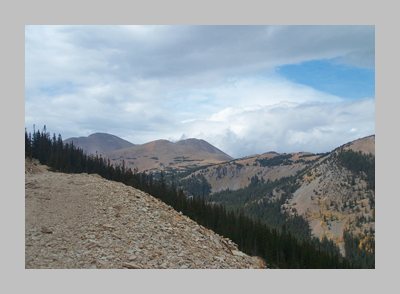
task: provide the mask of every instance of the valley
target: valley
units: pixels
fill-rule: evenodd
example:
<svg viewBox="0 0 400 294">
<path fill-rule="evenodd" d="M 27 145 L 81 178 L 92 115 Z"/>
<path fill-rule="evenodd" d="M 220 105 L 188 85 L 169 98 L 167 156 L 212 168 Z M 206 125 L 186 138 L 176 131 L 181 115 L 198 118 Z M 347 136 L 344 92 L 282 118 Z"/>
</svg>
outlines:
<svg viewBox="0 0 400 294">
<path fill-rule="evenodd" d="M 203 140 L 189 139 L 174 143 L 166 140 L 159 140 L 140 145 L 135 145 L 125 148 L 118 148 L 104 153 L 104 157 L 115 165 L 124 165 L 136 172 L 145 172 L 158 178 L 161 171 L 170 183 L 182 189 L 188 197 L 202 197 L 210 203 L 221 204 L 231 211 L 241 211 L 247 215 L 279 230 L 287 230 L 300 239 L 310 239 L 315 238 L 337 247 L 341 255 L 360 254 L 374 254 L 375 222 L 374 161 L 375 136 L 368 136 L 345 144 L 327 153 L 316 154 L 305 152 L 286 153 L 268 152 L 258 155 L 235 159 Z M 370 265 L 372 261 L 361 261 Z"/>
</svg>

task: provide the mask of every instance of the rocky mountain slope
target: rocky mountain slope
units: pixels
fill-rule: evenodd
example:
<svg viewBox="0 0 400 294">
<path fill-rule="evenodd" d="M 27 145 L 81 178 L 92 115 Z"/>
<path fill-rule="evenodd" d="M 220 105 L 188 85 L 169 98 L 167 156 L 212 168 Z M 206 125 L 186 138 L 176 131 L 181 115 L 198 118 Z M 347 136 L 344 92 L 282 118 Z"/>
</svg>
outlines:
<svg viewBox="0 0 400 294">
<path fill-rule="evenodd" d="M 39 165 L 35 162 L 27 161 L 25 175 L 25 268 L 209 268 L 262 268 L 265 264 L 258 258 L 249 256 L 241 252 L 233 242 L 216 234 L 177 212 L 157 199 L 141 191 L 116 182 L 106 180 L 96 175 L 55 173 L 48 171 L 46 167 Z"/>
<path fill-rule="evenodd" d="M 309 223 L 313 234 L 321 238 L 325 236 L 335 242 L 344 254 L 344 243 L 343 234 L 345 230 L 350 231 L 351 233 L 361 237 L 361 243 L 366 243 L 374 237 L 375 227 L 375 192 L 373 187 L 369 184 L 368 174 L 364 171 L 356 172 L 348 167 L 348 162 L 344 162 L 342 158 L 343 154 L 348 154 L 352 155 L 354 153 L 345 153 L 351 150 L 357 152 L 352 156 L 358 156 L 358 152 L 371 156 L 374 154 L 375 138 L 373 135 L 365 138 L 359 139 L 344 145 L 334 150 L 325 158 L 320 160 L 314 165 L 304 174 L 298 178 L 299 188 L 293 193 L 293 197 L 282 208 L 286 211 L 304 216 Z M 345 157 L 347 161 L 352 159 Z M 375 160 L 372 156 L 370 160 Z"/>
<path fill-rule="evenodd" d="M 263 210 L 269 211 L 279 203 L 282 214 L 302 216 L 309 224 L 313 235 L 321 239 L 325 237 L 335 242 L 339 247 L 342 253 L 345 254 L 344 232 L 346 231 L 360 238 L 359 246 L 368 251 L 372 250 L 369 246 L 373 243 L 375 232 L 375 201 L 374 172 L 375 136 L 369 136 L 345 144 L 326 154 L 297 153 L 283 154 L 272 152 L 215 165 L 198 170 L 185 177 L 182 181 L 185 185 L 199 182 L 204 186 L 205 181 L 211 188 L 211 200 L 237 208 L 242 207 L 254 216 L 265 218 Z"/>
<path fill-rule="evenodd" d="M 81 148 L 85 152 L 89 154 L 96 154 L 96 152 L 104 155 L 105 153 L 119 149 L 126 148 L 134 146 L 135 145 L 131 143 L 114 135 L 109 134 L 105 133 L 95 133 L 85 137 L 74 137 L 64 140 L 64 143 L 69 143 L 73 142 L 74 145 Z"/>
<path fill-rule="evenodd" d="M 358 139 L 343 145 L 337 149 L 352 150 L 357 152 L 361 152 L 364 154 L 370 154 L 375 155 L 375 135 L 371 135 L 363 138 Z"/>
<path fill-rule="evenodd" d="M 173 171 L 185 170 L 202 166 L 219 163 L 232 160 L 230 156 L 203 140 L 193 138 L 179 141 L 175 143 L 165 140 L 157 140 L 148 143 L 114 151 L 107 154 L 113 163 L 120 164 L 124 160 L 127 167 L 135 168 L 139 171 L 157 171 L 161 170 L 168 171 Z"/>
<path fill-rule="evenodd" d="M 210 185 L 212 193 L 227 190 L 237 190 L 246 187 L 250 184 L 253 177 L 257 176 L 260 180 L 269 181 L 277 180 L 284 177 L 293 176 L 298 172 L 302 170 L 320 158 L 322 155 L 300 152 L 301 153 L 281 154 L 274 152 L 269 152 L 264 154 L 232 160 L 228 162 L 220 164 L 216 164 L 196 171 L 185 177 L 185 179 L 204 177 Z"/>
<path fill-rule="evenodd" d="M 64 140 L 64 143 L 72 143 L 88 154 L 101 154 L 104 158 L 108 158 L 114 164 L 121 165 L 124 160 L 127 168 L 135 169 L 140 172 L 145 171 L 181 171 L 224 162 L 231 160 L 233 158 L 204 140 L 192 138 L 179 141 L 174 143 L 167 140 L 158 140 L 138 145 L 133 144 L 116 136 L 104 133 L 96 133 L 86 137 L 75 137 Z"/>
</svg>

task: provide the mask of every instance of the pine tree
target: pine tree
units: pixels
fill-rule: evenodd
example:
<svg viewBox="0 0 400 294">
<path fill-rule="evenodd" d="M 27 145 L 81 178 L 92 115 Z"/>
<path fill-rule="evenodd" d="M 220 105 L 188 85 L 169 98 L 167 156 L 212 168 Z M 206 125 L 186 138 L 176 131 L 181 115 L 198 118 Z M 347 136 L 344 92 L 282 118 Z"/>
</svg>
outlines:
<svg viewBox="0 0 400 294">
<path fill-rule="evenodd" d="M 298 241 L 285 226 L 281 231 L 249 218 L 242 209 L 235 211 L 226 211 L 222 205 L 216 204 L 211 205 L 207 202 L 205 197 L 187 198 L 182 189 L 176 189 L 175 185 L 168 185 L 163 172 L 159 174 L 159 179 L 155 179 L 152 174 L 138 173 L 126 168 L 124 162 L 120 166 L 111 164 L 109 160 L 104 160 L 101 155 L 88 156 L 80 149 L 71 144 L 63 144 L 60 134 L 56 140 L 55 135 L 51 139 L 45 127 L 42 132 L 34 131 L 33 135 L 25 133 L 25 150 L 26 157 L 30 150 L 33 157 L 39 159 L 42 163 L 47 164 L 53 169 L 61 172 L 88 173 L 96 173 L 108 179 L 119 181 L 149 193 L 175 208 L 194 220 L 220 234 L 230 238 L 239 245 L 239 249 L 249 254 L 261 256 L 267 260 L 270 267 L 293 268 L 347 268 L 351 266 L 345 259 L 341 258 L 329 243 L 321 243 L 317 240 L 311 242 L 307 240 Z M 370 258 L 366 252 L 359 252 L 359 266 L 374 266 L 374 259 Z M 356 247 L 353 239 L 349 238 L 347 246 L 352 249 Z M 288 189 L 293 189 L 289 182 Z"/>
</svg>

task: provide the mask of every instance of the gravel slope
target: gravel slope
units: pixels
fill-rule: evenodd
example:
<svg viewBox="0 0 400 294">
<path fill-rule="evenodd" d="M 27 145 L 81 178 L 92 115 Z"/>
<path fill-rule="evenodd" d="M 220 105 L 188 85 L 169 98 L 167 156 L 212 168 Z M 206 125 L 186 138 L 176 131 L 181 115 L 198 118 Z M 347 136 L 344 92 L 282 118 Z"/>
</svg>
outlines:
<svg viewBox="0 0 400 294">
<path fill-rule="evenodd" d="M 55 173 L 47 171 L 45 167 L 27 161 L 25 179 L 25 205 L 26 217 L 25 236 L 26 247 L 25 264 L 26 268 L 260 268 L 264 266 L 260 258 L 247 256 L 238 250 L 235 244 L 198 224 L 177 212 L 157 199 L 141 191 L 116 182 L 108 181 L 96 175 Z"/>
</svg>

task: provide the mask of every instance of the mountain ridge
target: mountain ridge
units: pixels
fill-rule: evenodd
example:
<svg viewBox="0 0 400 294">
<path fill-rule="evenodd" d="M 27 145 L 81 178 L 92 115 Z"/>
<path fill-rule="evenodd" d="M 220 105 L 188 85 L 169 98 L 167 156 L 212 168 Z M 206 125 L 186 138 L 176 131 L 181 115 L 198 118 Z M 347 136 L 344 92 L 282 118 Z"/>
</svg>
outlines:
<svg viewBox="0 0 400 294">
<path fill-rule="evenodd" d="M 184 139 L 174 142 L 164 139 L 155 140 L 141 144 L 134 144 L 109 133 L 94 133 L 86 137 L 74 137 L 64 140 L 64 143 L 72 143 L 83 150 L 86 154 L 98 154 L 110 160 L 112 164 L 122 164 L 123 161 L 128 168 L 135 169 L 139 171 L 178 170 L 184 170 L 191 167 L 195 167 L 218 163 L 232 160 L 233 158 L 221 150 L 202 139 L 192 138 Z"/>
<path fill-rule="evenodd" d="M 130 147 L 109 152 L 105 155 L 115 164 L 121 164 L 123 160 L 126 166 L 139 171 L 153 171 L 166 170 L 164 171 L 180 170 L 228 161 L 234 159 L 216 147 L 204 140 L 200 139 L 191 138 L 189 139 L 181 140 L 174 143 L 170 141 L 161 139 Z"/>
<path fill-rule="evenodd" d="M 263 207 L 276 206 L 282 197 L 286 197 L 280 208 L 282 214 L 302 217 L 309 223 L 312 235 L 321 239 L 325 237 L 335 242 L 342 254 L 346 254 L 345 231 L 360 238 L 360 244 L 369 244 L 363 249 L 371 251 L 371 242 L 374 238 L 375 226 L 375 201 L 374 178 L 370 178 L 375 158 L 375 135 L 370 135 L 346 143 L 326 153 L 318 154 L 304 152 L 279 154 L 275 152 L 267 152 L 259 155 L 237 159 L 227 162 L 199 169 L 185 176 L 181 182 L 183 188 L 191 194 L 197 191 L 209 191 L 210 201 L 238 208 L 242 207 L 254 216 L 263 214 Z M 264 185 L 267 193 L 258 195 L 251 188 L 251 186 Z M 288 189 L 284 186 L 278 185 L 279 181 L 289 182 L 292 188 Z M 370 170 L 360 170 L 359 162 L 365 162 L 362 166 Z"/>
<path fill-rule="evenodd" d="M 26 268 L 126 268 L 130 269 L 197 268 L 265 268 L 265 262 L 260 258 L 250 256 L 240 251 L 235 243 L 198 224 L 152 196 L 144 192 L 117 182 L 106 180 L 97 175 L 56 173 L 49 171 L 47 167 L 39 164 L 35 161 L 27 160 L 25 164 L 26 217 L 25 234 L 26 253 L 25 264 Z"/>
<path fill-rule="evenodd" d="M 87 157 L 78 149 L 61 145 L 57 142 L 51 141 L 48 134 L 42 133 L 29 140 L 30 134 L 25 133 L 25 157 L 29 159 L 33 156 L 57 171 L 98 173 L 104 177 L 136 187 L 152 193 L 191 217 L 193 212 L 203 224 L 231 237 L 250 254 L 256 253 L 271 260 L 272 264 L 285 267 L 290 259 L 290 266 L 329 266 L 329 264 L 341 267 L 374 267 L 374 229 L 374 156 L 340 148 L 335 152 L 314 155 L 307 153 L 278 154 L 272 153 L 253 159 L 253 167 L 266 170 L 277 167 L 285 169 L 296 164 L 305 164 L 307 168 L 301 168 L 292 176 L 284 176 L 278 181 L 266 180 L 256 174 L 250 179 L 250 184 L 243 190 L 245 193 L 227 190 L 216 199 L 213 193 L 210 198 L 194 199 L 198 195 L 207 196 L 207 189 L 204 189 L 204 176 L 196 190 L 201 193 L 190 195 L 180 189 L 180 179 L 168 174 L 164 178 L 162 174 L 150 175 L 145 173 L 137 174 L 123 168 L 110 166 L 102 157 Z M 334 231 L 341 230 L 338 221 L 342 221 L 347 215 L 348 225 L 343 232 L 345 254 L 351 256 L 350 263 L 339 257 L 339 252 L 332 242 L 325 241 L 329 235 L 323 235 L 321 241 L 307 237 L 309 233 L 303 230 L 302 235 L 293 234 L 293 229 L 308 228 L 300 215 L 320 221 L 324 230 Z M 294 247 L 298 255 L 300 247 L 305 252 L 313 251 L 312 247 L 328 254 L 307 262 L 300 256 L 287 255 Z M 223 208 L 218 205 L 231 200 L 234 195 L 240 210 L 238 217 L 229 207 Z M 228 223 L 236 223 L 238 219 L 245 223 L 234 230 L 218 222 L 220 214 Z M 296 205 L 311 203 L 315 204 L 317 215 Z M 227 162 L 239 171 L 246 166 L 253 168 L 247 163 Z M 288 257 L 288 261 L 282 260 L 274 254 L 275 249 Z M 249 242 L 239 236 L 250 229 Z M 266 222 L 264 227 L 259 217 L 266 216 L 273 222 Z M 225 168 L 218 177 L 230 177 Z M 43 233 L 52 235 L 52 229 L 42 228 Z M 37 182 L 27 183 L 26 188 L 35 187 Z M 291 246 L 281 249 L 280 241 Z M 269 239 L 258 239 L 259 235 L 268 235 Z M 262 248 L 267 245 L 272 251 L 265 252 Z M 277 240 L 274 236 L 274 228 L 278 230 Z M 362 254 L 366 251 L 371 253 L 364 258 Z M 203 207 L 207 214 L 200 214 Z M 215 216 L 211 220 L 206 218 L 211 215 Z M 55 156 L 59 156 L 59 160 L 54 161 Z M 354 255 L 362 259 L 353 259 Z M 352 149 L 355 144 L 348 144 Z M 293 217 L 287 217 L 294 212 Z M 75 201 L 68 202 L 75 205 Z M 354 232 L 357 236 L 351 237 Z"/>
<path fill-rule="evenodd" d="M 89 154 L 97 154 L 96 153 L 104 154 L 113 150 L 134 146 L 134 144 L 117 136 L 107 133 L 97 132 L 87 136 L 75 137 L 67 138 L 63 143 L 72 143 L 76 146 L 80 148 L 85 152 Z"/>
</svg>

